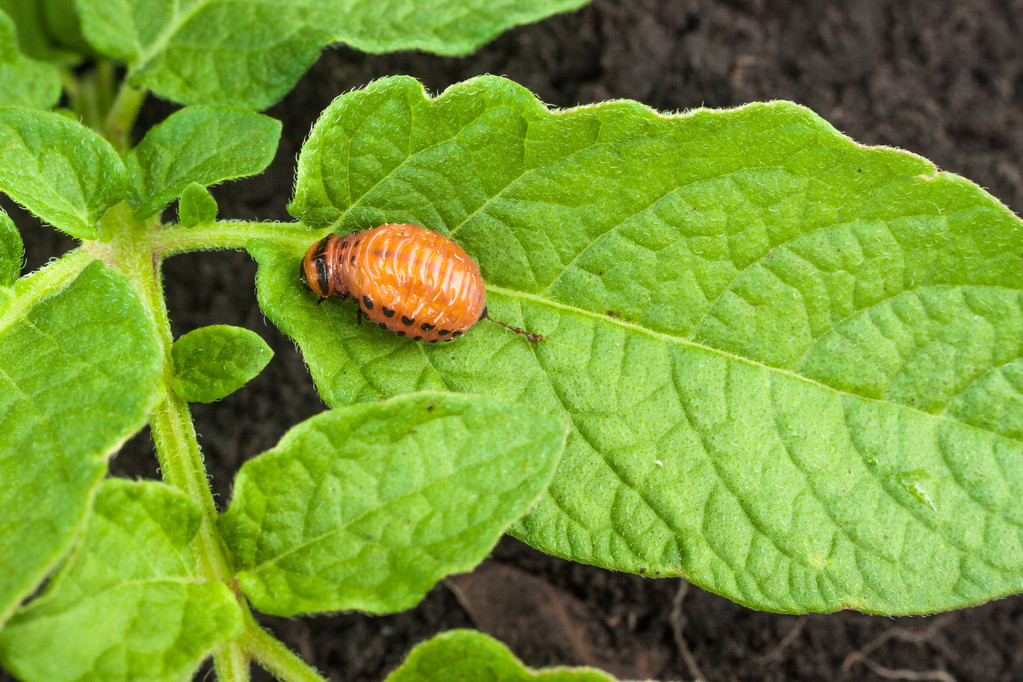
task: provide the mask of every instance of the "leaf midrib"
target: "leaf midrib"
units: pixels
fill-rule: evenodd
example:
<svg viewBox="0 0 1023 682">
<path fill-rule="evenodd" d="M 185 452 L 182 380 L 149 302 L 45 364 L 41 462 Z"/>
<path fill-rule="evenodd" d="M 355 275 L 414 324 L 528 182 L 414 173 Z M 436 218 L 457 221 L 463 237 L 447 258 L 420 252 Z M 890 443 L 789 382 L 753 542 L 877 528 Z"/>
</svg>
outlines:
<svg viewBox="0 0 1023 682">
<path fill-rule="evenodd" d="M 513 299 L 526 301 L 571 313 L 636 332 L 666 343 L 708 352 L 730 361 L 738 362 L 779 375 L 785 376 L 837 395 L 905 410 L 932 419 L 967 428 L 988 436 L 999 439 L 1018 447 L 1023 446 L 1023 441 L 1008 437 L 959 420 L 953 419 L 943 414 L 936 414 L 902 403 L 864 396 L 833 387 L 790 370 L 773 366 L 689 339 L 653 330 L 635 323 L 618 318 L 614 318 L 529 293 L 488 284 L 487 290 Z"/>
</svg>

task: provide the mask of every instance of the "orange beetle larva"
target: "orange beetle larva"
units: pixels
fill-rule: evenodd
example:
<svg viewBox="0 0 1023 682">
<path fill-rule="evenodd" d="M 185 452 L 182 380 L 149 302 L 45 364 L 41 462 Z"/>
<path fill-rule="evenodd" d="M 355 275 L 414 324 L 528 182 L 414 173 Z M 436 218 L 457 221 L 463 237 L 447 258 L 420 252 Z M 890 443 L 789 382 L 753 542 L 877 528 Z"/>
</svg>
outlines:
<svg viewBox="0 0 1023 682">
<path fill-rule="evenodd" d="M 459 245 L 440 234 L 417 225 L 388 223 L 368 230 L 341 235 L 331 234 L 310 246 L 301 264 L 301 281 L 322 300 L 329 297 L 352 298 L 357 301 L 361 312 L 380 327 L 415 340 L 449 341 L 461 335 L 484 317 L 524 335 L 531 341 L 542 341 L 543 337 L 489 318 L 485 302 L 485 287 L 477 264 Z"/>
</svg>

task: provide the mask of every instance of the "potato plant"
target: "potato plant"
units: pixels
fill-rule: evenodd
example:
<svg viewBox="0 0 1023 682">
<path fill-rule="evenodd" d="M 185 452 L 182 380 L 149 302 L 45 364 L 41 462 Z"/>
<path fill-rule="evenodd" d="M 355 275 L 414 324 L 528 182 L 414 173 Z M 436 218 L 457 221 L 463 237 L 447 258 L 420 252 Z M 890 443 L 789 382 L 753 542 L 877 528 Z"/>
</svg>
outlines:
<svg viewBox="0 0 1023 682">
<path fill-rule="evenodd" d="M 0 663 L 22 680 L 178 680 L 212 656 L 219 680 L 247 680 L 254 661 L 282 680 L 324 679 L 258 624 L 253 612 L 290 616 L 345 610 L 384 614 L 412 608 L 446 575 L 473 570 L 505 532 L 563 559 L 653 577 L 678 576 L 749 607 L 786 614 L 855 609 L 876 614 L 922 614 L 964 607 L 1023 590 L 1023 223 L 978 186 L 906 151 L 858 145 L 801 105 L 779 101 L 665 114 L 628 100 L 553 111 L 509 79 L 480 75 L 433 96 L 411 77 L 394 76 L 338 96 L 317 120 L 300 154 L 289 223 L 220 220 L 209 186 L 262 173 L 275 154 L 281 124 L 259 112 L 287 93 L 325 45 L 340 41 L 369 52 L 408 49 L 463 54 L 510 26 L 575 8 L 583 1 L 495 3 L 478 0 L 317 0 L 297 6 L 248 0 L 0 0 L 0 191 L 81 244 L 32 273 L 22 273 L 22 237 L 8 216 L 0 217 Z M 215 401 L 239 389 L 266 366 L 272 353 L 256 333 L 222 324 L 172 338 L 160 264 L 177 253 L 244 248 L 259 264 L 255 297 L 266 317 L 298 344 L 327 410 L 293 427 L 276 446 L 241 466 L 226 510 L 213 502 L 188 403 Z M 298 279 L 301 258 L 316 240 L 390 222 L 422 224 L 455 240 L 479 262 L 494 316 L 544 336 L 539 344 L 485 321 L 451 344 L 425 344 L 356 322 L 351 304 L 318 300 Z M 463 679 L 610 680 L 595 669 L 528 671 L 503 645 L 479 633 L 455 630 L 418 646 L 388 680 Z M 124 441 L 149 424 L 162 483 L 109 477 L 106 465 Z M 137 139 L 130 132 L 149 93 L 183 106 Z"/>
</svg>

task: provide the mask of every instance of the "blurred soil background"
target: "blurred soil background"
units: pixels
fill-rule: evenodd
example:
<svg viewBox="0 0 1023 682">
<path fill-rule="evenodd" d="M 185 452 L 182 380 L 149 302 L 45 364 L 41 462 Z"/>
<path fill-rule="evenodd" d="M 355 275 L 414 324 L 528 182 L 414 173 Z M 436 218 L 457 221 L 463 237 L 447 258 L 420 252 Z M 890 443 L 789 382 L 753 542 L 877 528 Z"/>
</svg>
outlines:
<svg viewBox="0 0 1023 682">
<path fill-rule="evenodd" d="M 267 112 L 285 123 L 276 161 L 263 176 L 213 188 L 223 219 L 287 220 L 297 153 L 313 122 L 334 97 L 383 76 L 410 73 L 435 92 L 482 73 L 505 75 L 525 85 L 551 106 L 562 108 L 614 98 L 633 98 L 664 111 L 733 106 L 756 100 L 787 99 L 806 105 L 858 142 L 902 147 L 986 188 L 1019 214 L 1023 208 L 1023 0 L 848 0 L 840 4 L 777 0 L 598 0 L 581 10 L 510 31 L 467 58 L 445 58 L 417 53 L 371 56 L 345 48 L 328 49 L 290 95 Z M 790 616 L 755 612 L 675 579 L 655 580 L 564 562 L 506 538 L 477 572 L 440 583 L 417 609 L 393 616 L 371 617 L 353 613 L 303 619 L 263 619 L 263 623 L 332 680 L 380 681 L 417 642 L 450 628 L 475 627 L 500 637 L 530 666 L 590 664 L 627 679 L 690 680 L 1023 680 L 1023 597 L 1008 598 L 974 608 L 929 617 L 887 618 L 854 613 Z M 207 324 L 234 324 L 258 331 L 276 351 L 275 359 L 252 384 L 217 404 L 193 406 L 199 435 L 219 503 L 228 504 L 232 477 L 243 462 L 273 445 L 290 426 L 324 409 L 294 344 L 263 319 L 254 296 L 255 264 L 242 252 L 177 256 L 166 263 L 167 291 L 175 336 Z M 31 269 L 70 247 L 71 242 L 11 209 L 25 236 Z M 150 438 L 147 431 L 130 441 L 111 466 L 116 475 L 151 478 L 158 476 Z M 140 131 L 174 111 L 170 105 L 152 99 L 143 109 Z"/>
</svg>

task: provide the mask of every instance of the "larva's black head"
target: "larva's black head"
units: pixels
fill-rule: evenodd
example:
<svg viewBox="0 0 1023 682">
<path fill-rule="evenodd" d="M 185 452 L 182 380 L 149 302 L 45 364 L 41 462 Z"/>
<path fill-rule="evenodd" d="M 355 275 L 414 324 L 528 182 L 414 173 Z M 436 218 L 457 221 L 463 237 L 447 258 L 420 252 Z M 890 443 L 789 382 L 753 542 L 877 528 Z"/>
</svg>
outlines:
<svg viewBox="0 0 1023 682">
<path fill-rule="evenodd" d="M 311 246 L 301 263 L 300 270 L 300 279 L 305 286 L 322 299 L 328 297 L 333 293 L 331 283 L 328 261 L 328 255 L 331 239 L 335 235 L 330 235 Z"/>
</svg>

